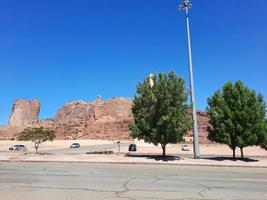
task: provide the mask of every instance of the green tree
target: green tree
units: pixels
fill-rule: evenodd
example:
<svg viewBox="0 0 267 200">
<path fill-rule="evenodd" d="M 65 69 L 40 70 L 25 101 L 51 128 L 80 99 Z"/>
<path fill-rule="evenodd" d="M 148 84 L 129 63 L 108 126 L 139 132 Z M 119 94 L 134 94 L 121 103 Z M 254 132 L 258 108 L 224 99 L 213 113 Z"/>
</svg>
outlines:
<svg viewBox="0 0 267 200">
<path fill-rule="evenodd" d="M 172 70 L 170 73 L 166 74 L 163 73 L 155 74 L 151 77 L 146 77 L 143 83 L 138 83 L 136 93 L 133 102 L 132 110 L 134 118 L 134 122 L 129 125 L 131 132 L 131 136 L 134 138 L 142 139 L 146 142 L 152 143 L 156 146 L 160 142 L 164 157 L 166 154 L 166 145 L 169 143 L 177 143 L 183 141 L 183 135 L 192 127 L 191 118 L 189 112 L 190 107 L 187 103 L 188 95 L 189 91 L 185 89 L 185 83 L 184 79 L 177 76 Z"/>
<path fill-rule="evenodd" d="M 241 152 L 241 158 L 244 158 L 243 148 L 249 146 L 254 145 L 258 145 L 264 142 L 266 138 L 266 130 L 267 124 L 265 119 L 266 111 L 266 106 L 262 94 L 257 94 L 255 90 L 250 89 L 243 84 L 242 81 L 237 81 L 236 83 L 228 82 L 224 85 L 222 89 L 217 91 L 212 97 L 208 99 L 208 104 L 207 111 L 210 117 L 210 121 L 211 127 L 209 127 L 209 134 L 208 136 L 209 140 L 217 142 L 226 144 L 232 149 L 233 153 L 233 158 L 235 158 L 235 153 L 236 147 L 239 147 Z"/>
<path fill-rule="evenodd" d="M 27 128 L 22 132 L 18 135 L 17 139 L 21 141 L 30 141 L 34 142 L 36 152 L 38 152 L 39 145 L 43 142 L 48 141 L 53 141 L 53 140 L 56 136 L 54 131 L 43 127 L 37 127 L 33 128 Z"/>
<path fill-rule="evenodd" d="M 265 138 L 264 140 L 261 144 L 261 148 L 265 148 L 263 149 L 267 150 L 267 135 L 266 133 Z M 265 123 L 267 124 L 267 119 L 265 119 Z M 267 125 L 266 127 L 266 131 L 267 133 Z"/>
</svg>

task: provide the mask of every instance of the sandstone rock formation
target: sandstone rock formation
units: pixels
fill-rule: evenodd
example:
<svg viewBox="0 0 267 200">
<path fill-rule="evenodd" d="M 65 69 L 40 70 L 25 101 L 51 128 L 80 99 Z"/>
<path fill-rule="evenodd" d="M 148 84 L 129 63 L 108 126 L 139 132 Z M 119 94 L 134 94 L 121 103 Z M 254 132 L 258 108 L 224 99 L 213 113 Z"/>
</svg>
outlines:
<svg viewBox="0 0 267 200">
<path fill-rule="evenodd" d="M 51 119 L 39 120 L 38 116 L 40 108 L 40 102 L 37 100 L 17 99 L 13 106 L 9 122 L 7 126 L 0 126 L 0 139 L 11 139 L 15 137 L 15 135 L 27 127 L 34 127 L 43 126 L 55 130 L 57 135 L 56 139 L 74 139 L 78 138 L 83 139 L 104 139 L 121 140 L 130 139 L 130 132 L 127 125 L 134 119 L 131 110 L 132 104 L 132 100 L 127 98 L 119 97 L 103 101 L 99 95 L 94 102 L 76 101 L 66 103 L 56 114 L 55 118 Z M 197 111 L 200 142 L 207 143 L 207 135 L 208 117 L 206 112 Z M 193 137 L 192 131 L 189 131 L 186 136 Z"/>
<path fill-rule="evenodd" d="M 49 118 L 49 119 L 42 120 L 38 120 L 31 123 L 30 126 L 31 127 L 45 127 L 53 130 L 54 128 L 54 120 L 53 118 Z"/>
<path fill-rule="evenodd" d="M 39 101 L 35 99 L 31 100 L 25 99 L 17 99 L 13 105 L 8 125 L 14 127 L 27 127 L 33 123 L 34 122 L 38 120 L 38 117 L 40 109 L 40 103 Z"/>
<path fill-rule="evenodd" d="M 14 127 L 10 126 L 6 125 L 8 126 L 0 126 L 0 140 L 10 140 L 14 139 L 14 136 L 18 133 L 24 129 L 19 127 Z"/>
<path fill-rule="evenodd" d="M 90 102 L 78 101 L 70 102 L 66 104 L 58 111 L 54 120 L 54 124 L 55 130 L 58 134 L 58 138 L 65 139 L 81 138 L 102 139 L 130 139 L 128 125 L 133 119 L 131 111 L 132 101 L 126 98 L 119 97 L 104 101 L 98 98 L 95 102 Z"/>
<path fill-rule="evenodd" d="M 208 125 L 209 127 L 209 122 L 208 122 L 209 120 L 207 112 L 199 111 L 198 109 L 197 114 L 198 130 L 199 137 L 199 141 L 202 143 L 210 143 L 210 142 L 207 138 L 208 133 L 207 131 Z M 192 130 L 187 133 L 187 136 L 192 137 L 193 137 L 193 132 Z"/>
<path fill-rule="evenodd" d="M 27 99 L 17 99 L 14 103 L 13 105 L 8 124 L 5 126 L 0 126 L 0 139 L 14 139 L 15 135 L 22 131 L 25 128 L 32 125 L 32 123 L 37 122 L 40 109 L 40 103 L 39 101 L 35 99 L 31 100 Z"/>
</svg>

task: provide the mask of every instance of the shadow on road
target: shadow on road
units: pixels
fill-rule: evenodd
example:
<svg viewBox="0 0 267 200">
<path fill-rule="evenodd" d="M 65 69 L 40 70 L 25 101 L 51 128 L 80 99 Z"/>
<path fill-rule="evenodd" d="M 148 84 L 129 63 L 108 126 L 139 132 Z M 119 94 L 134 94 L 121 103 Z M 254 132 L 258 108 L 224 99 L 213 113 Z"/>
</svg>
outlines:
<svg viewBox="0 0 267 200">
<path fill-rule="evenodd" d="M 164 156 L 160 155 L 148 154 L 126 154 L 125 157 L 129 157 L 142 158 L 152 159 L 158 161 L 166 161 L 164 162 L 173 161 L 179 160 L 182 158 L 178 156 Z"/>
<path fill-rule="evenodd" d="M 204 157 L 203 159 L 211 160 L 222 161 L 228 160 L 231 161 L 237 161 L 252 162 L 257 162 L 260 161 L 255 159 L 249 158 L 242 158 L 244 159 L 239 158 L 225 157 L 206 157 L 206 158 Z"/>
</svg>

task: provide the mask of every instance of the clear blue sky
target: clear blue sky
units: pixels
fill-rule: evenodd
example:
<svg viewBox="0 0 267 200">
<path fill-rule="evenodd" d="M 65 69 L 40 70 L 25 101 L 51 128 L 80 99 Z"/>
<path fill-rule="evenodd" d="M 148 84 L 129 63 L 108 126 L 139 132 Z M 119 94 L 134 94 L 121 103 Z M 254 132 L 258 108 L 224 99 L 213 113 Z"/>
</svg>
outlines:
<svg viewBox="0 0 267 200">
<path fill-rule="evenodd" d="M 105 99 L 118 96 L 133 97 L 138 82 L 151 72 L 167 72 L 174 69 L 178 74 L 186 78 L 188 87 L 187 47 L 186 42 L 185 17 L 184 12 L 178 10 L 178 0 L 45 0 L 41 1 L 31 0 L 0 0 L 0 124 L 6 123 L 13 103 L 16 98 L 38 98 L 42 103 L 40 118 L 53 117 L 58 109 L 66 102 L 79 99 L 92 102 L 99 93 Z M 227 81 L 235 81 L 240 78 L 250 87 L 267 96 L 267 0 L 234 0 L 230 1 L 220 0 L 192 0 L 193 7 L 190 12 L 191 22 L 194 73 L 195 77 L 196 103 L 199 109 L 205 109 L 207 99 Z"/>
</svg>

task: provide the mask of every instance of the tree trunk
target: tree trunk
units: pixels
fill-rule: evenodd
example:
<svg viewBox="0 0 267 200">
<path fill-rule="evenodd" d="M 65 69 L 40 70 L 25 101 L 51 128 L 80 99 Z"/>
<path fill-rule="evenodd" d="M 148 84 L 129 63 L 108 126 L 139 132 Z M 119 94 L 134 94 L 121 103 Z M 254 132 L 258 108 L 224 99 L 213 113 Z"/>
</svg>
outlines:
<svg viewBox="0 0 267 200">
<path fill-rule="evenodd" d="M 244 147 L 240 148 L 241 154 L 241 159 L 245 158 L 244 157 L 243 152 L 243 148 Z"/>
<path fill-rule="evenodd" d="M 36 153 L 38 153 L 38 149 L 39 147 L 40 141 L 36 141 L 38 142 L 35 142 L 35 147 Z"/>
<path fill-rule="evenodd" d="M 162 149 L 163 153 L 163 154 L 161 155 L 166 156 L 166 144 L 161 144 Z"/>
<path fill-rule="evenodd" d="M 35 143 L 35 147 L 36 153 L 38 152 L 38 148 L 37 143 Z"/>
<path fill-rule="evenodd" d="M 234 147 L 232 148 L 233 152 L 233 157 L 235 160 L 235 151 L 236 147 Z"/>
</svg>

